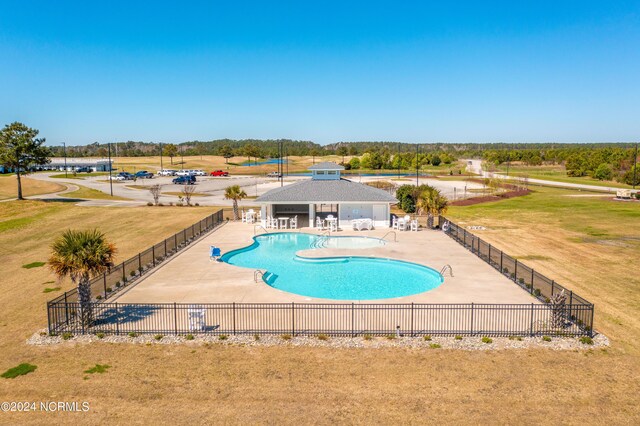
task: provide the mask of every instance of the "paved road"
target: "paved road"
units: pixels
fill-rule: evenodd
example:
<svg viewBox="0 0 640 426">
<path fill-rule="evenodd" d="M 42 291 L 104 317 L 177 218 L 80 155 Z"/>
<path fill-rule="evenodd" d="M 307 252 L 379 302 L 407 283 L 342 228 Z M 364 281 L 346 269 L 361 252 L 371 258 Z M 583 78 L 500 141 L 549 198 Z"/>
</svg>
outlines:
<svg viewBox="0 0 640 426">
<path fill-rule="evenodd" d="M 527 182 L 533 184 L 574 189 L 601 192 L 615 193 L 620 188 L 583 184 L 564 182 L 559 182 L 541 179 L 527 178 Z M 522 181 L 522 178 L 511 176 L 506 176 L 505 174 L 488 172 L 484 171 L 482 167 L 482 160 L 474 159 L 469 160 L 462 160 L 472 163 L 466 167 L 471 171 L 483 177 L 496 178 L 500 179 Z"/>
</svg>

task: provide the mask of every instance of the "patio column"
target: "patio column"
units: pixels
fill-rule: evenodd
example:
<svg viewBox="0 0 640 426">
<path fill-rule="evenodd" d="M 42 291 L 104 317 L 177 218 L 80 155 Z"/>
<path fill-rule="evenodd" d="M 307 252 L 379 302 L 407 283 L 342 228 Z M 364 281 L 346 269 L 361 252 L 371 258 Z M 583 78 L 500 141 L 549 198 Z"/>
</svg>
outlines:
<svg viewBox="0 0 640 426">
<path fill-rule="evenodd" d="M 267 205 L 265 204 L 264 203 L 261 207 L 261 225 L 266 228 L 267 212 Z"/>
<path fill-rule="evenodd" d="M 315 204 L 313 203 L 311 203 L 308 205 L 309 209 L 309 227 L 313 228 L 315 223 Z"/>
</svg>

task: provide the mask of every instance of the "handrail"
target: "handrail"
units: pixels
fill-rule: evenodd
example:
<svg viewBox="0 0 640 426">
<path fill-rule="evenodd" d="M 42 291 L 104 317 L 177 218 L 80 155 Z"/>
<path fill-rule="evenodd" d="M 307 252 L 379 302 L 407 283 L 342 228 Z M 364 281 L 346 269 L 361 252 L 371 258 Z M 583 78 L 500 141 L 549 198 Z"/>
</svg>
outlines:
<svg viewBox="0 0 640 426">
<path fill-rule="evenodd" d="M 388 232 L 380 239 L 384 240 L 388 235 L 393 234 L 394 236 L 394 242 L 397 242 L 397 233 L 394 231 L 390 231 Z"/>
<path fill-rule="evenodd" d="M 440 275 L 444 276 L 445 271 L 448 269 L 451 277 L 455 276 L 453 274 L 452 267 L 448 264 L 447 264 L 443 266 L 440 271 Z"/>
<path fill-rule="evenodd" d="M 254 282 L 257 283 L 258 283 L 258 277 L 263 277 L 266 271 L 263 271 L 258 269 L 254 271 Z"/>
<path fill-rule="evenodd" d="M 256 234 L 256 227 L 261 228 L 267 233 L 269 232 L 268 230 L 261 225 L 255 224 L 254 225 L 254 237 Z"/>
<path fill-rule="evenodd" d="M 327 230 L 321 233 L 320 236 L 330 236 L 331 234 L 331 230 L 329 230 L 331 229 Z"/>
</svg>

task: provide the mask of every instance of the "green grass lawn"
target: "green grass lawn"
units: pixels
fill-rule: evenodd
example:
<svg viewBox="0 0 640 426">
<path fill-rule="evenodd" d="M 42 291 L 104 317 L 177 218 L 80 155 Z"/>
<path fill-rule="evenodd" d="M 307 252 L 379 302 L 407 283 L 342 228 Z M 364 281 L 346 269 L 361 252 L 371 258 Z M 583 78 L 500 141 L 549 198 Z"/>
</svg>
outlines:
<svg viewBox="0 0 640 426">
<path fill-rule="evenodd" d="M 78 190 L 60 195 L 65 198 L 89 199 L 110 200 L 129 200 L 123 197 L 117 196 L 112 196 L 108 194 L 101 191 L 86 187 L 80 185 L 74 184 L 80 188 Z"/>
<path fill-rule="evenodd" d="M 633 188 L 629 185 L 614 181 L 601 181 L 588 176 L 580 177 L 573 177 L 567 176 L 565 167 L 559 165 L 549 166 L 534 166 L 512 165 L 509 169 L 509 176 L 520 177 L 525 177 L 536 179 L 543 179 L 557 182 L 582 184 L 607 187 L 626 188 Z M 507 168 L 504 164 L 497 167 L 495 171 L 506 174 Z"/>
<path fill-rule="evenodd" d="M 69 172 L 66 176 L 65 173 L 50 175 L 51 178 L 70 179 L 77 179 L 81 180 L 87 177 L 106 176 L 108 176 L 108 172 L 103 172 L 77 173 L 75 176 L 73 173 Z"/>
</svg>

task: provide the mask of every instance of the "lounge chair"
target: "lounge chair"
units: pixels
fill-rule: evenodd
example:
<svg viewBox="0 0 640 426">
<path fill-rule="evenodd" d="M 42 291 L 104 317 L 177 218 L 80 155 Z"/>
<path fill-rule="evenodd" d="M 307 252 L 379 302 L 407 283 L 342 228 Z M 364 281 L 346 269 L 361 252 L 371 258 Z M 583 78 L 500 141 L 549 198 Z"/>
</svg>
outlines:
<svg viewBox="0 0 640 426">
<path fill-rule="evenodd" d="M 219 247 L 211 246 L 210 247 L 210 260 L 214 260 L 217 261 L 220 259 L 221 255 L 221 250 Z"/>
<path fill-rule="evenodd" d="M 189 307 L 187 311 L 189 324 L 189 331 L 205 331 L 206 327 L 206 311 L 204 308 L 196 307 Z"/>
</svg>

